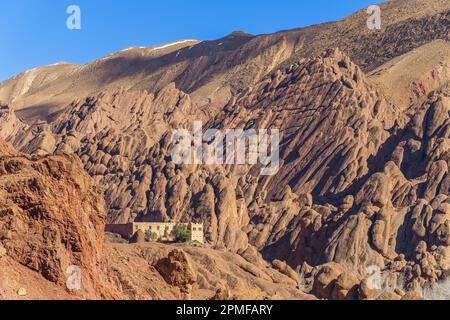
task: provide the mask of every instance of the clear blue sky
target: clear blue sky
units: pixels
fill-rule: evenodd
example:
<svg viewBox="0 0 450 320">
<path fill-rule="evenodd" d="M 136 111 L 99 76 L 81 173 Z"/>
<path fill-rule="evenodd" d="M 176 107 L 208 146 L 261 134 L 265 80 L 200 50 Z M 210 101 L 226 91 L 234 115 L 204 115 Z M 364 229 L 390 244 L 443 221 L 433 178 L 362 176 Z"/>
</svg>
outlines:
<svg viewBox="0 0 450 320">
<path fill-rule="evenodd" d="M 376 0 L 185 0 L 7 0 L 0 0 L 0 81 L 28 69 L 61 61 L 76 63 L 85 63 L 115 51 L 132 46 L 148 46 L 186 38 L 204 40 L 219 38 L 235 30 L 242 30 L 254 34 L 268 33 L 340 19 L 368 5 L 380 2 Z M 69 16 L 66 12 L 67 6 L 77 4 L 81 8 L 82 30 L 67 30 L 66 21 Z"/>
</svg>

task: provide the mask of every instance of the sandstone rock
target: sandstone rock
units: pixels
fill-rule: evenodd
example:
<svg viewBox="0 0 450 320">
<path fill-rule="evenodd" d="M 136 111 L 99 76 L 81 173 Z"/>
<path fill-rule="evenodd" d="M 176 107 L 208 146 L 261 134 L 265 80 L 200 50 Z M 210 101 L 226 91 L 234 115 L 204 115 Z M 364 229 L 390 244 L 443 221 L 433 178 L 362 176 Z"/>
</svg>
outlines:
<svg viewBox="0 0 450 320">
<path fill-rule="evenodd" d="M 306 194 L 301 194 L 298 199 L 298 200 L 301 206 L 302 205 L 311 208 L 313 204 L 313 196 L 309 193 L 304 193 Z"/>
<path fill-rule="evenodd" d="M 138 230 L 132 237 L 130 241 L 132 243 L 140 244 L 145 243 L 145 236 L 142 230 Z"/>
<path fill-rule="evenodd" d="M 274 260 L 272 263 L 273 267 L 277 270 L 286 275 L 295 281 L 297 281 L 299 280 L 299 276 L 297 272 L 296 272 L 284 262 L 279 260 Z"/>
<path fill-rule="evenodd" d="M 155 265 L 155 267 L 168 284 L 170 284 L 180 288 L 181 292 L 190 296 L 192 288 L 192 285 L 196 283 L 196 276 L 186 255 L 183 251 L 179 250 L 175 250 L 169 253 L 168 257 L 162 259 L 158 261 Z"/>
<path fill-rule="evenodd" d="M 418 255 L 422 255 L 426 253 L 427 251 L 427 243 L 423 241 L 420 241 L 415 250 L 415 253 Z"/>
<path fill-rule="evenodd" d="M 333 291 L 335 287 L 336 282 L 340 275 L 344 273 L 343 268 L 339 264 L 335 263 L 328 263 L 328 264 L 321 266 L 314 279 L 313 289 L 312 293 L 318 297 L 326 299 L 330 299 Z"/>
<path fill-rule="evenodd" d="M 2 246 L 4 245 L 0 243 L 0 258 L 6 255 L 7 252 L 4 246 Z"/>
<path fill-rule="evenodd" d="M 341 205 L 340 204 L 340 209 L 344 211 L 347 211 L 353 207 L 354 201 L 354 197 L 351 195 L 349 195 L 345 197 Z"/>
<path fill-rule="evenodd" d="M 83 294 L 94 296 L 100 292 L 103 257 L 102 253 L 105 217 L 104 204 L 99 190 L 88 175 L 84 173 L 80 162 L 72 156 L 59 155 L 53 156 L 37 157 L 33 160 L 22 156 L 0 158 L 0 227 L 1 243 L 11 259 L 42 275 L 47 280 L 58 285 L 64 285 L 66 281 L 66 269 L 72 265 L 78 265 L 83 273 Z"/>
<path fill-rule="evenodd" d="M 378 296 L 377 300 L 390 300 L 388 301 L 397 300 L 401 300 L 402 298 L 401 296 L 393 292 L 384 292 L 379 296 Z"/>
<path fill-rule="evenodd" d="M 358 296 L 358 300 L 373 300 L 377 297 L 378 293 L 379 290 L 373 287 L 373 285 L 367 280 L 369 279 L 363 279 L 360 284 L 357 291 Z"/>
<path fill-rule="evenodd" d="M 331 293 L 331 299 L 336 300 L 357 300 L 357 291 L 360 280 L 354 275 L 348 272 L 344 272 L 337 278 Z"/>
<path fill-rule="evenodd" d="M 216 292 L 214 296 L 209 299 L 209 300 L 218 301 L 227 301 L 234 300 L 234 298 L 228 289 L 223 288 L 219 288 Z"/>
<path fill-rule="evenodd" d="M 28 293 L 27 289 L 23 288 L 19 288 L 17 292 L 18 296 L 23 297 L 28 295 Z"/>
<path fill-rule="evenodd" d="M 405 295 L 403 295 L 401 300 L 424 300 L 424 299 L 421 294 L 417 292 L 409 291 L 410 292 L 406 292 Z"/>
<path fill-rule="evenodd" d="M 2 140 L 0 140 L 0 156 L 11 156 L 15 154 L 16 153 L 11 145 Z"/>
</svg>

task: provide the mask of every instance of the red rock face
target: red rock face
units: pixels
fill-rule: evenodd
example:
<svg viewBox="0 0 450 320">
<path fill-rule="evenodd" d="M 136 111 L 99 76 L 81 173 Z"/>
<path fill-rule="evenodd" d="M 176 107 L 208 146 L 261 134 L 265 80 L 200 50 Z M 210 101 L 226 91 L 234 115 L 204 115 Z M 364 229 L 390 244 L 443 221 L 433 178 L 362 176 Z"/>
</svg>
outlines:
<svg viewBox="0 0 450 320">
<path fill-rule="evenodd" d="M 67 277 L 66 272 L 67 268 L 72 265 L 78 266 L 82 271 L 84 288 L 87 295 L 95 293 L 98 289 L 98 271 L 101 269 L 105 219 L 103 199 L 98 189 L 94 186 L 90 177 L 85 174 L 79 161 L 71 156 L 62 155 L 45 157 L 29 158 L 17 156 L 0 159 L 0 239 L 9 257 L 33 270 L 41 273 L 44 278 L 60 285 L 65 285 Z"/>
<path fill-rule="evenodd" d="M 5 140 L 0 140 L 0 156 L 10 156 L 16 153 L 12 146 L 4 141 Z"/>
</svg>

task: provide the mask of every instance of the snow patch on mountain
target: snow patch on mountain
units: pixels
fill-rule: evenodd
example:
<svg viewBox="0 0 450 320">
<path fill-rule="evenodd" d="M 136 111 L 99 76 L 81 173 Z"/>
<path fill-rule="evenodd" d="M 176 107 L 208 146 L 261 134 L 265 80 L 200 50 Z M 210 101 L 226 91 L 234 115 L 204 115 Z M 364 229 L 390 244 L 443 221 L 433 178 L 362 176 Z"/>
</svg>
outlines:
<svg viewBox="0 0 450 320">
<path fill-rule="evenodd" d="M 183 40 L 169 43 L 152 49 L 152 51 L 156 51 L 160 50 L 173 46 L 181 44 L 188 42 L 195 42 L 198 40 L 188 39 L 187 40 Z"/>
</svg>

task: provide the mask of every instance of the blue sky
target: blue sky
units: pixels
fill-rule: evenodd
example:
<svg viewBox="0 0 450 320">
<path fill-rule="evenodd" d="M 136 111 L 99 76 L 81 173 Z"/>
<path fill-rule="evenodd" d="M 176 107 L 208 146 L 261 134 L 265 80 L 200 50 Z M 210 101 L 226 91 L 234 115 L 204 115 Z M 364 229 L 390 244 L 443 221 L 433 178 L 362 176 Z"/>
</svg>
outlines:
<svg viewBox="0 0 450 320">
<path fill-rule="evenodd" d="M 206 40 L 219 38 L 235 30 L 241 30 L 256 34 L 268 33 L 340 19 L 362 8 L 381 1 L 374 0 L 222 0 L 70 0 L 0 0 L 0 80 L 6 79 L 27 69 L 60 61 L 75 63 L 85 63 L 112 52 L 131 46 L 149 46 L 181 39 L 193 39 Z M 66 28 L 67 7 L 74 4 L 81 8 L 82 30 L 70 30 Z"/>
</svg>

